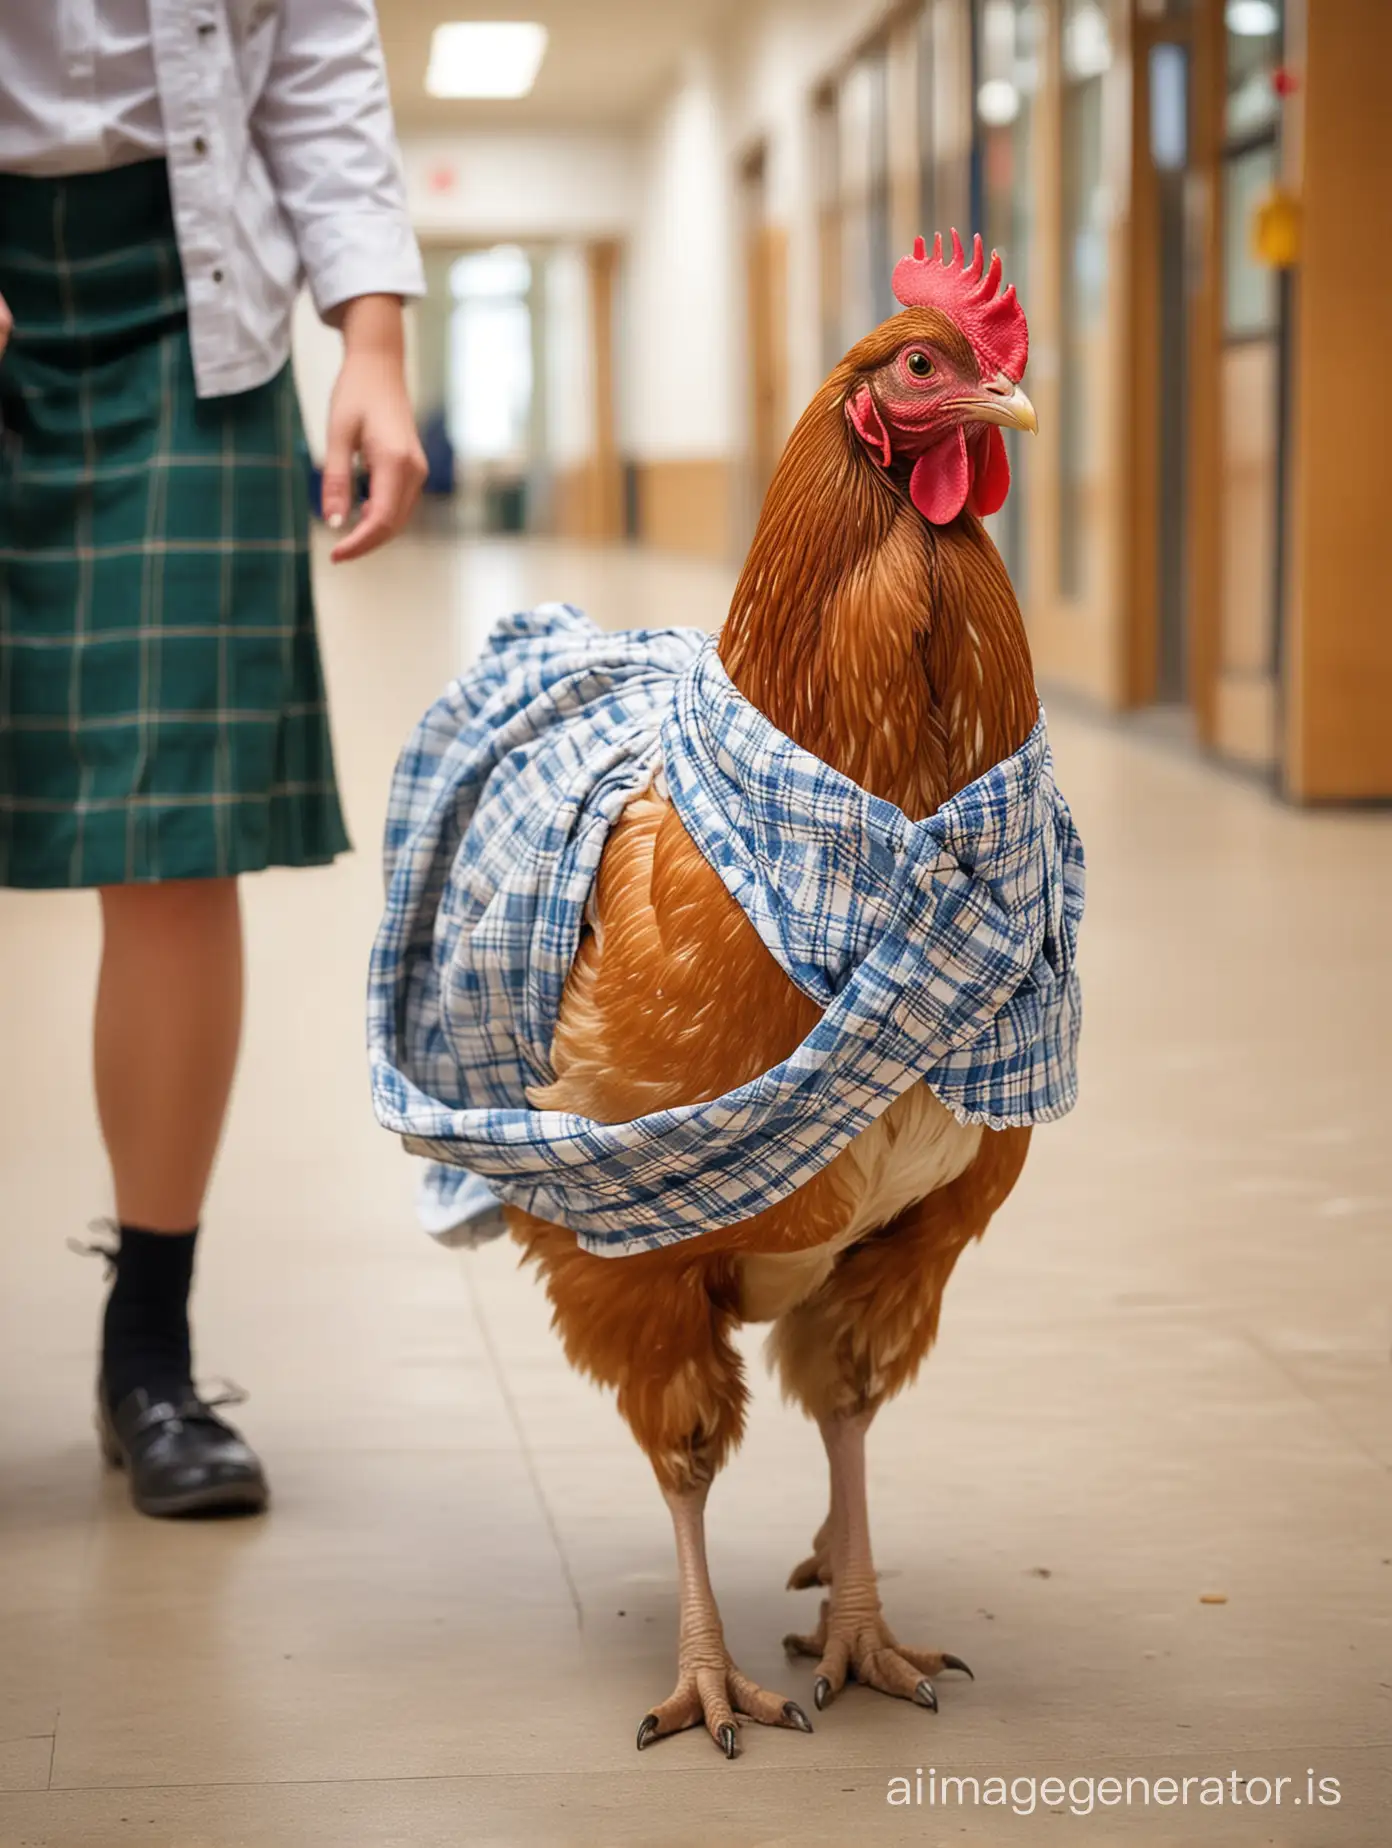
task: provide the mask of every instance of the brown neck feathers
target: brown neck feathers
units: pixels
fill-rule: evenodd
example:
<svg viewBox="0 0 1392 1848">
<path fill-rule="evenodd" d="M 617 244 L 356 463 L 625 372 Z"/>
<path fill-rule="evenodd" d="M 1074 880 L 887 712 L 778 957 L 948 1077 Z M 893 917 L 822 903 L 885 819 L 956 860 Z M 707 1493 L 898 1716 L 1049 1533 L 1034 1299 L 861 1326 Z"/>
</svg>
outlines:
<svg viewBox="0 0 1392 1848">
<path fill-rule="evenodd" d="M 825 385 L 795 430 L 777 470 L 719 642 L 720 658 L 735 685 L 781 731 L 865 788 L 920 819 L 990 766 L 1016 750 L 1035 722 L 1037 699 L 1024 627 L 1004 566 L 977 519 L 966 513 L 945 529 L 927 526 L 895 484 L 860 450 L 843 414 L 846 384 L 837 373 Z"/>
</svg>

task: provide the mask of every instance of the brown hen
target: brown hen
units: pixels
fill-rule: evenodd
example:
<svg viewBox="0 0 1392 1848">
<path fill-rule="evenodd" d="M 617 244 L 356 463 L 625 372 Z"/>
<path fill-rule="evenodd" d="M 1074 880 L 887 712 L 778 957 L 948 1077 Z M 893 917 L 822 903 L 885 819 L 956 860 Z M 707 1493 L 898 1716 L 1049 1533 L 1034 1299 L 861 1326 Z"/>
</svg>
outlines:
<svg viewBox="0 0 1392 1848">
<path fill-rule="evenodd" d="M 934 1675 L 966 1665 L 936 1649 L 901 1645 L 886 1624 L 876 1586 L 866 1507 L 865 1438 L 877 1408 L 914 1378 L 936 1334 L 943 1292 L 962 1248 L 981 1235 L 1019 1176 L 1031 1132 L 964 1126 L 920 1083 L 792 1197 L 740 1224 L 616 1261 L 587 1254 L 570 1231 L 509 1208 L 509 1227 L 543 1275 L 567 1356 L 578 1369 L 617 1391 L 618 1407 L 652 1464 L 675 1525 L 681 1608 L 676 1689 L 641 1721 L 638 1744 L 701 1722 L 732 1757 L 740 1718 L 810 1729 L 799 1706 L 754 1684 L 730 1659 L 705 1559 L 704 1508 L 711 1481 L 742 1436 L 747 1385 L 730 1334 L 739 1322 L 772 1321 L 769 1351 L 785 1393 L 819 1423 L 830 1463 L 830 1512 L 791 1584 L 829 1587 L 816 1633 L 787 1643 L 816 1659 L 816 1704 L 821 1708 L 849 1679 L 935 1707 Z M 968 303 L 960 316 L 941 305 L 910 306 L 850 350 L 797 424 L 775 475 L 718 647 L 734 686 L 797 743 L 917 820 L 1023 743 L 1038 713 L 1028 644 L 1006 571 L 977 514 L 998 505 L 1009 481 L 998 426 L 1035 427 L 1019 383 L 1023 337 L 1011 372 L 996 363 L 1006 348 Z M 780 970 L 660 793 L 633 800 L 609 839 L 594 896 L 593 918 L 568 981 L 552 1053 L 555 1081 L 532 1102 L 611 1123 L 722 1095 L 788 1057 L 813 1027 L 817 1009 Z"/>
</svg>

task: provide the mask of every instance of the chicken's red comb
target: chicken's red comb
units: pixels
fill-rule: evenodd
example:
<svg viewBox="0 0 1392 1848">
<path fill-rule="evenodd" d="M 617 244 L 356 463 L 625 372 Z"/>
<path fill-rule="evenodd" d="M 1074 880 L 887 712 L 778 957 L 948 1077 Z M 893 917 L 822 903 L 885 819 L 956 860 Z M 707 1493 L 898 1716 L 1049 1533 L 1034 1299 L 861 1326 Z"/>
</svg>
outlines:
<svg viewBox="0 0 1392 1848">
<path fill-rule="evenodd" d="M 951 260 L 944 261 L 941 233 L 936 236 L 930 256 L 923 236 L 916 239 L 912 256 L 900 260 L 893 274 L 893 290 L 898 301 L 906 307 L 935 307 L 950 316 L 968 339 L 982 363 L 982 371 L 1003 371 L 1017 384 L 1023 375 L 1028 355 L 1028 326 L 1012 285 L 998 295 L 1002 272 L 999 255 L 993 250 L 989 266 L 983 274 L 983 247 L 980 235 L 974 237 L 972 261 L 968 267 L 959 233 L 953 228 Z"/>
</svg>

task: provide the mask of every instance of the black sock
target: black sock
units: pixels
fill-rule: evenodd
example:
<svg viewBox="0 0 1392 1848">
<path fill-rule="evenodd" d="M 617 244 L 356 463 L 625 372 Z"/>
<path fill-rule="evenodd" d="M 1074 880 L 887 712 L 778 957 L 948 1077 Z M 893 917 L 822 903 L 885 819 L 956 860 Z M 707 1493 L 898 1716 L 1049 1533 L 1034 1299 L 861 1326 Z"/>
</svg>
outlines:
<svg viewBox="0 0 1392 1848">
<path fill-rule="evenodd" d="M 108 1402 L 114 1407 L 138 1387 L 160 1398 L 187 1389 L 191 1376 L 191 1349 L 188 1310 L 197 1228 L 184 1233 L 157 1233 L 122 1224 L 115 1260 L 115 1275 L 106 1307 L 103 1330 L 102 1379 Z"/>
</svg>

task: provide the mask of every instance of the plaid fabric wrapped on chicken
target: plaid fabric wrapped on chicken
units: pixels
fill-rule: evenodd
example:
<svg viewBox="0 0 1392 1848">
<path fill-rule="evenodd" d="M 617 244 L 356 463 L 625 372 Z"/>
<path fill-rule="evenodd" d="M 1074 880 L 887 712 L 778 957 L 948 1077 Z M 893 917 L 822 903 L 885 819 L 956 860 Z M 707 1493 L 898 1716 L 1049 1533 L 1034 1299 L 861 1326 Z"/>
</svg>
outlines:
<svg viewBox="0 0 1392 1848">
<path fill-rule="evenodd" d="M 427 713 L 397 764 L 386 835 L 387 901 L 371 964 L 368 1030 L 376 1116 L 431 1165 L 421 1211 L 432 1230 L 468 1237 L 500 1230 L 500 1199 L 569 1228 L 589 1251 L 619 1256 L 738 1223 L 802 1187 L 910 1087 L 925 1082 L 959 1121 L 999 1128 L 1055 1120 L 1074 1104 L 1080 1001 L 1074 958 L 1084 890 L 1082 846 L 1054 779 L 1043 711 L 1023 745 L 917 823 L 798 746 L 734 688 L 708 638 L 681 629 L 604 634 L 570 606 L 550 605 L 503 621 L 479 661 Z M 823 1011 L 814 1029 L 785 1061 L 723 1096 L 614 1124 L 532 1107 L 530 1095 L 551 1080 L 549 1048 L 607 836 L 626 804 L 656 782 L 785 975 Z"/>
</svg>

